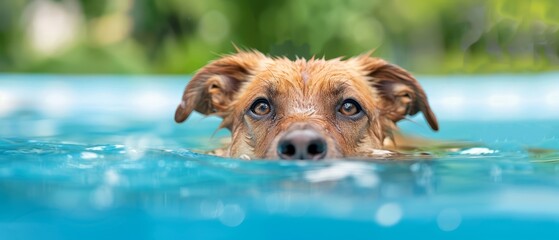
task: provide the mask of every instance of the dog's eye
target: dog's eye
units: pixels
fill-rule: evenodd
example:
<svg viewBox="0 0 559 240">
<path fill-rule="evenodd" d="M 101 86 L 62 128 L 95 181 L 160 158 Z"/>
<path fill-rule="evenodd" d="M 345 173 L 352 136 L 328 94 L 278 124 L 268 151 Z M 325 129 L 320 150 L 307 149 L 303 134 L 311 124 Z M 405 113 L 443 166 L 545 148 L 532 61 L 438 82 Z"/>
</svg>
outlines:
<svg viewBox="0 0 559 240">
<path fill-rule="evenodd" d="M 351 99 L 347 99 L 342 103 L 338 111 L 343 115 L 346 116 L 353 116 L 358 114 L 362 111 L 361 108 L 361 107 L 356 101 Z"/>
<path fill-rule="evenodd" d="M 265 99 L 257 99 L 252 105 L 250 109 L 251 112 L 258 116 L 261 116 L 266 115 L 271 112 L 271 110 L 269 102 Z"/>
</svg>

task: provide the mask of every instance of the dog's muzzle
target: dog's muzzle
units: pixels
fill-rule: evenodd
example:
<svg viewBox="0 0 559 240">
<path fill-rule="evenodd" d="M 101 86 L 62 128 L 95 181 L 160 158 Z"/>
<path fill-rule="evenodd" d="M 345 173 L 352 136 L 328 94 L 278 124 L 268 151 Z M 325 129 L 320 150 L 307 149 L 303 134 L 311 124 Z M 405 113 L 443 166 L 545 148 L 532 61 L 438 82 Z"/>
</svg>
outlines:
<svg viewBox="0 0 559 240">
<path fill-rule="evenodd" d="M 326 141 L 323 136 L 316 131 L 311 129 L 295 129 L 285 134 L 279 141 L 277 150 L 278 156 L 282 159 L 304 160 L 302 159 L 316 160 L 322 159 L 326 156 L 327 150 L 327 145 Z"/>
</svg>

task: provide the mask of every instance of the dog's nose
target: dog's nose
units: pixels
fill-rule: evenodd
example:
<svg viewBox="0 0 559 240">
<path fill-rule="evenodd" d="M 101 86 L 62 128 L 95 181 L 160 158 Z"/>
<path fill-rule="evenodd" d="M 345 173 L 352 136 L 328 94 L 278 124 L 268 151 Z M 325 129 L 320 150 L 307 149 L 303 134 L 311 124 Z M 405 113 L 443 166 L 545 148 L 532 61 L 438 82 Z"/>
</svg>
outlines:
<svg viewBox="0 0 559 240">
<path fill-rule="evenodd" d="M 288 133 L 280 139 L 277 150 L 280 158 L 285 159 L 310 159 L 315 160 L 322 159 L 325 157 L 327 150 L 327 145 L 325 140 L 320 134 L 313 130 L 307 129 L 301 130 L 294 130 Z"/>
</svg>

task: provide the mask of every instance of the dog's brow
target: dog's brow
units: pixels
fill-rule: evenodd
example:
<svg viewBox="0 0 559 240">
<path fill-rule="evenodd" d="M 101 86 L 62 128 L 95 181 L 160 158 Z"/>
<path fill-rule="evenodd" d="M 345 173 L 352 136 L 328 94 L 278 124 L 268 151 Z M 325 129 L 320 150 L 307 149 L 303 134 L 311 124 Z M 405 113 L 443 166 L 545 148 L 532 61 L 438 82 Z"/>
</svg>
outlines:
<svg viewBox="0 0 559 240">
<path fill-rule="evenodd" d="M 272 97 L 270 96 L 275 96 L 277 93 L 278 92 L 277 87 L 275 83 L 277 80 L 277 79 L 270 70 L 266 67 L 271 74 L 272 74 L 272 78 L 275 80 L 273 81 L 269 79 L 266 79 L 261 76 L 257 75 L 254 76 L 255 79 L 258 79 L 263 82 L 266 83 L 266 90 L 267 96 Z"/>
<path fill-rule="evenodd" d="M 269 97 L 274 96 L 276 95 L 278 90 L 277 91 L 277 86 L 274 84 L 268 84 L 267 93 Z M 271 74 L 273 79 L 274 79 L 277 83 L 278 79 L 274 74 L 272 70 L 267 66 L 265 66 L 266 70 Z"/>
<path fill-rule="evenodd" d="M 268 88 L 266 90 L 268 97 L 276 96 L 278 91 L 276 86 L 274 85 L 268 85 Z"/>
<path fill-rule="evenodd" d="M 345 91 L 347 89 L 348 85 L 347 81 L 343 81 L 345 82 L 334 83 L 337 84 L 337 85 L 332 88 L 332 95 L 339 95 Z"/>
</svg>

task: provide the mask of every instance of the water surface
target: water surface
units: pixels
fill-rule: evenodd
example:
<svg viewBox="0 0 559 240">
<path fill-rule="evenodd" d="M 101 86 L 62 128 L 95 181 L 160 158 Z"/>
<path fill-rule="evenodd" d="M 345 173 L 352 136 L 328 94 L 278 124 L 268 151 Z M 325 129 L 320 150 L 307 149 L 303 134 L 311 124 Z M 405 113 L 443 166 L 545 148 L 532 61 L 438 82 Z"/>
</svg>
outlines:
<svg viewBox="0 0 559 240">
<path fill-rule="evenodd" d="M 201 152 L 220 146 L 228 133 L 220 130 L 212 137 L 220 120 L 195 115 L 184 124 L 174 124 L 172 117 L 188 77 L 146 77 L 22 75 L 0 75 L 0 234 L 2 239 L 92 239 L 107 238 L 166 239 L 424 239 L 559 239 L 559 83 L 557 74 L 538 75 L 454 77 L 420 77 L 440 122 L 441 132 L 431 132 L 420 116 L 399 124 L 407 134 L 448 141 L 466 141 L 473 145 L 456 148 L 433 148 L 420 150 L 431 153 L 431 158 L 420 157 L 402 161 L 379 160 L 375 161 L 247 161 L 209 156 Z"/>
</svg>

